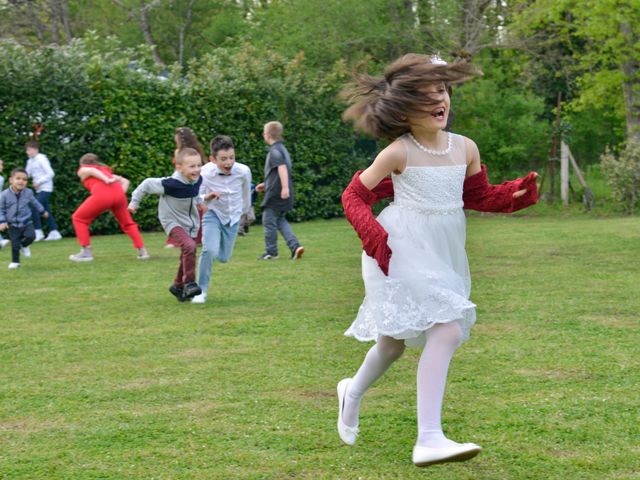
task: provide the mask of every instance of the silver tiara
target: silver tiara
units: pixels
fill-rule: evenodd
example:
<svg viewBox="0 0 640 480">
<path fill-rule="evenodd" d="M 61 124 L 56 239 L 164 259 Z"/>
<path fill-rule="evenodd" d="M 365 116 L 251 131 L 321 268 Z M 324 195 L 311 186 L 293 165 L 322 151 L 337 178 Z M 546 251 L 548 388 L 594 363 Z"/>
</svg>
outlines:
<svg viewBox="0 0 640 480">
<path fill-rule="evenodd" d="M 437 54 L 435 55 L 431 55 L 430 58 L 430 63 L 436 65 L 447 65 L 447 62 L 441 58 Z"/>
</svg>

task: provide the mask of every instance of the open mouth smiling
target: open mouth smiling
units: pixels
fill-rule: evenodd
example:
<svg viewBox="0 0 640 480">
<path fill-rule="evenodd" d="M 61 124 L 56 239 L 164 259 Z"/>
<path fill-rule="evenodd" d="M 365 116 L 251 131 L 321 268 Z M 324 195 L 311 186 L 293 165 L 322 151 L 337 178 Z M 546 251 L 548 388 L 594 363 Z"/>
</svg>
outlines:
<svg viewBox="0 0 640 480">
<path fill-rule="evenodd" d="M 438 119 L 443 119 L 446 111 L 444 107 L 441 107 L 431 112 L 431 116 Z"/>
</svg>

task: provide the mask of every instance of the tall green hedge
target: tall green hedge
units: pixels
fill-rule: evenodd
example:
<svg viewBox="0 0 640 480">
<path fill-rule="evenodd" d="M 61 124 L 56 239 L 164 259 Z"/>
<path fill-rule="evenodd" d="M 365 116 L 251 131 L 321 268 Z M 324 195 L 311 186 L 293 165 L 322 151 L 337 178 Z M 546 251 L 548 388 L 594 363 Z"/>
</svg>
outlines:
<svg viewBox="0 0 640 480">
<path fill-rule="evenodd" d="M 64 235 L 72 233 L 71 214 L 87 194 L 76 177 L 77 161 L 83 153 L 95 152 L 119 174 L 129 178 L 135 186 L 146 177 L 170 175 L 173 170 L 170 159 L 174 150 L 174 131 L 177 126 L 188 126 L 196 132 L 205 146 L 214 135 L 227 134 L 235 139 L 238 160 L 249 165 L 257 182 L 262 180 L 266 148 L 261 135 L 263 124 L 276 119 L 285 125 L 285 140 L 294 160 L 293 173 L 296 195 L 293 220 L 341 216 L 340 194 L 355 170 L 366 166 L 374 157 L 377 143 L 357 136 L 340 118 L 343 107 L 336 99 L 348 76 L 346 67 L 339 63 L 321 72 L 305 65 L 303 54 L 290 60 L 275 53 L 260 52 L 248 45 L 218 49 L 188 66 L 187 74 L 176 70 L 161 78 L 146 49 L 124 49 L 114 40 L 89 35 L 67 47 L 44 48 L 32 51 L 16 45 L 0 43 L 0 157 L 5 159 L 6 171 L 27 161 L 23 147 L 35 123 L 45 125 L 40 139 L 43 152 L 48 155 L 56 174 L 52 206 Z M 464 86 L 454 95 L 453 109 L 459 113 L 453 130 L 476 139 L 494 180 L 499 181 L 545 155 L 549 135 L 548 124 L 539 119 L 543 110 L 540 101 L 501 76 L 497 74 Z M 157 229 L 155 198 L 147 199 L 135 218 L 143 229 Z M 93 224 L 93 232 L 117 232 L 117 223 L 107 214 Z"/>
<path fill-rule="evenodd" d="M 72 232 L 71 213 L 87 195 L 76 175 L 78 158 L 86 152 L 96 153 L 118 173 L 130 178 L 134 186 L 147 177 L 171 175 L 173 168 L 170 161 L 174 148 L 174 129 L 179 126 L 190 126 L 206 146 L 216 134 L 227 134 L 235 139 L 237 160 L 250 165 L 256 182 L 262 180 L 266 148 L 261 135 L 263 123 L 277 119 L 285 125 L 285 140 L 294 160 L 293 174 L 296 194 L 295 220 L 341 215 L 340 194 L 354 170 L 366 164 L 365 156 L 357 148 L 352 129 L 340 121 L 341 106 L 336 102 L 336 94 L 346 78 L 343 69 L 337 67 L 324 76 L 305 71 L 302 57 L 289 60 L 274 54 L 259 54 L 249 47 L 219 51 L 191 65 L 187 76 L 170 74 L 168 79 L 158 76 L 145 51 L 124 50 L 109 41 L 91 37 L 67 47 L 29 51 L 16 45 L 0 45 L 0 155 L 5 161 L 5 176 L 12 167 L 26 164 L 24 146 L 35 123 L 45 125 L 39 140 L 56 173 L 52 207 L 64 235 Z M 148 199 L 135 218 L 143 229 L 158 228 L 154 199 Z M 103 216 L 94 225 L 93 231 L 106 233 L 119 230 L 111 216 Z"/>
</svg>

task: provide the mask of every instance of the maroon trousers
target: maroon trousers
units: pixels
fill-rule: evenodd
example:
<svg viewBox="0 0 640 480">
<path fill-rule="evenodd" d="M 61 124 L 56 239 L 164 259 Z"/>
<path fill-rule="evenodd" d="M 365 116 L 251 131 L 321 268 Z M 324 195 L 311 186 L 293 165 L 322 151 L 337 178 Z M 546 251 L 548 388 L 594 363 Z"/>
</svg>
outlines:
<svg viewBox="0 0 640 480">
<path fill-rule="evenodd" d="M 174 227 L 170 232 L 169 237 L 181 250 L 180 263 L 174 282 L 176 286 L 181 287 L 189 283 L 195 282 L 195 276 L 196 254 L 197 245 L 196 240 L 190 237 L 182 227 Z"/>
</svg>

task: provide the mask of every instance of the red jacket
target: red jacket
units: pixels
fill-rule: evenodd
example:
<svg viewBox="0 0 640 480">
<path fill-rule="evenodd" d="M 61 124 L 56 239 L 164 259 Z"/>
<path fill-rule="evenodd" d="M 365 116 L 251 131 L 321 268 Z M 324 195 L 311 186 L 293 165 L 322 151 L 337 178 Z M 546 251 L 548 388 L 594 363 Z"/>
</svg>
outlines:
<svg viewBox="0 0 640 480">
<path fill-rule="evenodd" d="M 387 275 L 392 252 L 387 243 L 388 234 L 376 220 L 371 210 L 372 205 L 385 198 L 393 197 L 393 186 L 391 178 L 385 178 L 372 190 L 367 189 L 362 183 L 359 178 L 362 171 L 357 171 L 342 195 L 342 202 L 346 217 L 353 227 L 360 238 L 365 252 L 376 260 L 382 271 Z M 463 187 L 464 208 L 485 212 L 498 212 L 509 213 L 526 208 L 538 201 L 538 192 L 535 180 L 536 176 L 533 172 L 524 177 L 497 185 L 489 184 L 485 165 L 483 164 L 480 172 L 466 178 Z M 513 198 L 514 193 L 523 189 L 527 190 L 525 194 L 517 198 Z"/>
</svg>

